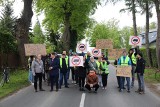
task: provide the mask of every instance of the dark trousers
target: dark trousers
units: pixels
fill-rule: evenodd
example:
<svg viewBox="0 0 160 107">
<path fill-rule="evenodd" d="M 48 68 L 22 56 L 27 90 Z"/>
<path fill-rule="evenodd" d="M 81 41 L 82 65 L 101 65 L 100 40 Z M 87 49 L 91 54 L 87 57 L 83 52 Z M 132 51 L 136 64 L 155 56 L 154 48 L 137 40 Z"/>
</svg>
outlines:
<svg viewBox="0 0 160 107">
<path fill-rule="evenodd" d="M 69 68 L 71 69 L 72 76 L 72 80 L 75 81 L 75 72 L 73 67 Z"/>
<path fill-rule="evenodd" d="M 78 70 L 77 72 L 75 69 L 75 79 L 77 85 L 79 82 Z"/>
<path fill-rule="evenodd" d="M 91 88 L 89 84 L 86 84 L 85 86 L 90 92 L 91 90 Z M 96 89 L 94 90 L 97 91 L 99 87 L 99 85 L 97 84 L 92 87 Z"/>
<path fill-rule="evenodd" d="M 60 83 L 59 81 L 60 85 L 60 89 L 63 83 L 63 79 L 66 87 L 67 85 L 68 87 L 67 80 L 67 73 L 60 73 Z"/>
<path fill-rule="evenodd" d="M 107 86 L 108 74 L 102 74 L 102 81 L 103 87 L 106 87 Z"/>
<path fill-rule="evenodd" d="M 56 85 L 56 90 L 58 90 L 58 82 L 59 74 L 57 75 L 50 75 L 51 86 L 51 90 L 53 90 L 53 87 L 55 83 Z"/>
<path fill-rule="evenodd" d="M 118 87 L 120 87 L 120 77 L 118 75 L 117 78 Z"/>
<path fill-rule="evenodd" d="M 85 77 L 79 77 L 79 86 L 80 88 L 84 88 L 85 81 Z"/>
<path fill-rule="evenodd" d="M 34 77 L 34 87 L 36 91 L 37 89 L 37 82 L 39 79 L 39 89 L 42 89 L 42 73 L 36 73 Z"/>
<path fill-rule="evenodd" d="M 130 77 L 120 77 L 120 89 L 123 89 L 124 87 L 124 83 L 126 78 L 127 84 L 127 89 L 130 90 Z"/>
</svg>

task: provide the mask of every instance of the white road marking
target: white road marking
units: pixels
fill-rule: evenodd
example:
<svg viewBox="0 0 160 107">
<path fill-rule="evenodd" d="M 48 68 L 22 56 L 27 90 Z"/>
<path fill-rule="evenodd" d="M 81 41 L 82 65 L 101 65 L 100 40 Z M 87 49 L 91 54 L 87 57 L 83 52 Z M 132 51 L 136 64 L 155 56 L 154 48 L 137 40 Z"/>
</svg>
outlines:
<svg viewBox="0 0 160 107">
<path fill-rule="evenodd" d="M 83 92 L 81 99 L 80 106 L 78 107 L 84 107 L 85 98 L 86 94 L 84 93 Z"/>
</svg>

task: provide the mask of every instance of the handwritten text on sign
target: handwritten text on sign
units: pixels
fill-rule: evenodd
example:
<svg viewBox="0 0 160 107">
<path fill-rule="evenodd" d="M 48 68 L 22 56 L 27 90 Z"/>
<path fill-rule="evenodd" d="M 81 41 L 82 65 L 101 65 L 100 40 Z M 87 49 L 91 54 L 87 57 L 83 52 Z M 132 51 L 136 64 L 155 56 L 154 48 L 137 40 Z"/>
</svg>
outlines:
<svg viewBox="0 0 160 107">
<path fill-rule="evenodd" d="M 113 49 L 113 41 L 109 39 L 100 39 L 96 41 L 96 48 L 99 49 Z"/>
<path fill-rule="evenodd" d="M 25 55 L 28 56 L 41 54 L 42 55 L 46 55 L 47 53 L 46 54 L 46 49 L 45 45 L 41 44 L 24 44 L 25 50 Z"/>
<path fill-rule="evenodd" d="M 131 67 L 129 66 L 117 66 L 117 71 L 116 75 L 118 76 L 127 77 L 131 77 Z"/>
<path fill-rule="evenodd" d="M 109 49 L 108 51 L 108 55 L 109 59 L 117 59 L 121 57 L 123 52 L 125 49 Z"/>
</svg>

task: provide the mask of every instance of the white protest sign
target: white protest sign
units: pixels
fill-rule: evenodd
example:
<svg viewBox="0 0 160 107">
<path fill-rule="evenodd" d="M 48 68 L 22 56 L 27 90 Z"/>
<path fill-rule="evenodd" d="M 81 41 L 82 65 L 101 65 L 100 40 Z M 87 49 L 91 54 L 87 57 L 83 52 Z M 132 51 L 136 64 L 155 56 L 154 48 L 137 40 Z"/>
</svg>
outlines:
<svg viewBox="0 0 160 107">
<path fill-rule="evenodd" d="M 82 43 L 78 43 L 77 45 L 76 52 L 78 53 L 82 53 L 82 52 L 86 53 L 87 51 L 87 45 Z"/>
<path fill-rule="evenodd" d="M 135 46 L 133 45 L 140 46 L 142 45 L 142 37 L 136 36 L 130 36 L 129 45 Z"/>
<path fill-rule="evenodd" d="M 79 66 L 83 66 L 83 56 L 73 56 L 69 58 L 69 61 L 70 67 Z"/>
<path fill-rule="evenodd" d="M 98 57 L 102 56 L 101 49 L 99 49 L 93 48 L 92 50 L 91 48 L 91 53 L 94 57 Z"/>
</svg>

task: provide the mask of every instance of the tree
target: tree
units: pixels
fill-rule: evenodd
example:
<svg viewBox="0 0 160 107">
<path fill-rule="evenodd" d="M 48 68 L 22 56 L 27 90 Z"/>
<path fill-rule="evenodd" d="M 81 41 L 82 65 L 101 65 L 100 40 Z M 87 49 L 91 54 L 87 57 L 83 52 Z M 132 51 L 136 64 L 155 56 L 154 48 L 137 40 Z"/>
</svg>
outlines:
<svg viewBox="0 0 160 107">
<path fill-rule="evenodd" d="M 7 3 L 3 5 L 4 8 L 2 10 L 2 14 L 1 12 L 2 16 L 0 18 L 0 45 L 1 43 L 0 48 L 0 52 L 2 57 L 4 57 L 4 60 L 1 60 L 1 62 L 3 65 L 7 65 L 8 67 L 7 59 L 8 61 L 8 54 L 11 53 L 15 52 L 17 48 L 16 41 L 15 37 L 13 36 L 15 32 L 14 31 L 15 22 L 16 18 L 12 15 L 14 14 L 13 12 L 12 3 L 8 2 L 5 2 Z"/>
<path fill-rule="evenodd" d="M 34 35 L 30 36 L 31 41 L 36 44 L 39 43 L 40 44 L 44 44 L 45 43 L 45 39 L 46 39 L 44 34 L 43 33 L 39 20 L 37 18 L 37 21 L 33 29 L 33 33 L 32 34 Z"/>
<path fill-rule="evenodd" d="M 138 2 L 140 6 L 142 9 L 142 14 L 144 14 L 145 12 L 146 16 L 146 23 L 145 34 L 145 38 L 146 44 L 145 42 L 146 46 L 146 49 L 147 57 L 149 61 L 149 67 L 151 67 L 152 66 L 151 59 L 150 51 L 149 46 L 149 18 L 152 17 L 152 13 L 151 10 L 153 7 L 152 3 L 150 1 L 146 0 L 138 0 Z"/>
<path fill-rule="evenodd" d="M 25 53 L 24 44 L 29 42 L 29 30 L 32 17 L 33 16 L 32 5 L 33 0 L 23 0 L 24 4 L 24 6 L 21 18 L 20 17 L 17 21 L 16 19 L 16 26 L 15 31 L 16 29 L 15 33 L 16 32 L 15 34 L 17 39 L 18 45 L 18 50 L 20 57 L 21 65 L 25 67 L 27 65 L 27 61 L 25 57 Z"/>
<path fill-rule="evenodd" d="M 151 22 L 149 26 L 150 29 L 156 29 L 157 28 L 157 24 L 155 22 Z"/>
<path fill-rule="evenodd" d="M 73 0 L 51 0 L 50 2 L 47 0 L 37 0 L 36 5 L 37 3 L 37 8 L 38 12 L 40 12 L 44 11 L 46 17 L 44 21 L 45 25 L 50 28 L 57 32 L 61 28 L 63 28 L 62 34 L 61 41 L 63 48 L 63 50 L 69 51 L 69 50 L 71 47 L 71 37 L 72 39 L 74 38 L 77 43 L 76 38 L 78 41 L 79 37 L 80 39 L 85 36 L 83 36 L 85 30 L 88 26 L 88 24 L 90 21 L 90 20 L 89 16 L 94 13 L 95 10 L 97 6 L 100 2 L 100 0 L 77 0 L 79 1 Z"/>
<path fill-rule="evenodd" d="M 138 36 L 137 27 L 136 20 L 136 16 L 137 10 L 136 9 L 137 5 L 136 7 L 136 1 L 134 0 L 125 0 L 125 4 L 127 7 L 128 8 L 121 9 L 120 12 L 126 12 L 126 10 L 130 12 L 132 12 L 133 21 L 134 35 L 137 36 Z"/>
<path fill-rule="evenodd" d="M 114 48 L 121 48 L 122 46 L 120 40 L 121 40 L 121 36 L 119 31 L 118 22 L 117 20 L 113 19 L 112 19 L 106 23 L 99 23 L 95 25 L 96 26 L 92 28 L 91 31 L 92 32 L 89 36 L 88 34 L 90 45 L 93 47 L 97 46 L 96 45 L 96 40 L 99 39 L 111 39 L 113 40 Z"/>
<path fill-rule="evenodd" d="M 157 59 L 158 65 L 159 70 L 160 68 L 160 7 L 159 9 L 160 5 L 160 1 L 158 0 L 151 0 L 154 2 L 156 10 L 157 16 L 157 25 L 158 23 L 157 28 L 158 26 L 157 33 L 156 46 L 156 48 Z"/>
</svg>

